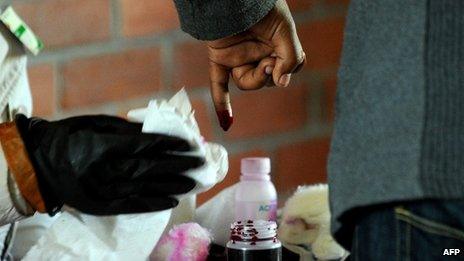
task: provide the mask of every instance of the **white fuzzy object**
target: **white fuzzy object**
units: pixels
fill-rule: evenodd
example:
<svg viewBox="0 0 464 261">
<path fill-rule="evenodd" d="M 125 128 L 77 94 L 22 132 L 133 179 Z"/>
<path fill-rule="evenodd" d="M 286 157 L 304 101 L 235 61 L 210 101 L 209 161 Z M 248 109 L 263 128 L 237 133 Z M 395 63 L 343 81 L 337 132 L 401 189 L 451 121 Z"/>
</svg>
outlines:
<svg viewBox="0 0 464 261">
<path fill-rule="evenodd" d="M 279 239 L 284 243 L 288 245 L 309 245 L 312 253 L 317 259 L 322 260 L 336 259 L 345 257 L 348 253 L 332 237 L 330 231 L 330 215 L 328 195 L 328 187 L 325 183 L 311 186 L 300 186 L 291 198 L 289 198 L 285 204 L 282 215 L 282 220 L 278 232 Z"/>
<path fill-rule="evenodd" d="M 196 223 L 184 223 L 173 227 L 167 234 L 162 237 L 150 256 L 150 261 L 205 261 L 207 258 L 209 250 L 209 246 L 211 243 L 211 235 L 207 230 Z"/>
</svg>

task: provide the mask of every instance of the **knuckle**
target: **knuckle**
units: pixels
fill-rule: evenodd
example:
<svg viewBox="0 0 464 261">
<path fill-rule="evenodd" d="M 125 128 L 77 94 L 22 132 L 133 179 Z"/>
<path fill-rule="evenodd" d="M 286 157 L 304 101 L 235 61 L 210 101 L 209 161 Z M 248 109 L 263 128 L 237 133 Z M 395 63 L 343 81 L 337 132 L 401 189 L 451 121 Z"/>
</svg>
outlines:
<svg viewBox="0 0 464 261">
<path fill-rule="evenodd" d="M 305 58 L 304 53 L 300 52 L 299 53 L 295 52 L 292 52 L 292 53 L 288 58 L 286 62 L 285 61 L 286 66 L 284 66 L 286 71 L 290 70 L 291 71 L 295 69 L 305 61 Z"/>
<path fill-rule="evenodd" d="M 241 90 L 246 90 L 247 88 L 247 87 L 244 81 L 242 80 L 240 79 L 242 78 L 234 78 L 234 82 L 237 88 Z"/>
<path fill-rule="evenodd" d="M 299 64 L 304 63 L 306 59 L 306 55 L 304 51 L 301 50 L 298 55 L 297 58 L 298 65 Z"/>
<path fill-rule="evenodd" d="M 242 78 L 244 74 L 243 70 L 239 67 L 236 67 L 232 69 L 231 73 L 233 78 L 237 80 Z"/>
<path fill-rule="evenodd" d="M 209 59 L 214 61 L 217 55 L 217 51 L 211 48 L 208 48 L 208 55 Z"/>
</svg>

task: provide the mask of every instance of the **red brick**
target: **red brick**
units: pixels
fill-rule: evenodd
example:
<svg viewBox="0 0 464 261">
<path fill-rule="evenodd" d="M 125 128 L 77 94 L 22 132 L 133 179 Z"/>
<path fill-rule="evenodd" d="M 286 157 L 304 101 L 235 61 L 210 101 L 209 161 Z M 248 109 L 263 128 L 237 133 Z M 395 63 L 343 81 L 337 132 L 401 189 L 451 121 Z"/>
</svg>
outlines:
<svg viewBox="0 0 464 261">
<path fill-rule="evenodd" d="M 144 0 L 121 0 L 122 20 L 123 21 L 122 28 L 123 34 L 130 37 L 139 36 L 168 31 L 179 27 L 179 23 L 177 13 L 174 6 L 174 1 Z"/>
<path fill-rule="evenodd" d="M 241 93 L 240 95 L 232 97 L 232 102 L 234 122 L 231 128 L 225 135 L 231 139 L 255 137 L 293 130 L 298 128 L 304 125 L 307 117 L 307 100 L 306 89 L 302 86 L 291 86 L 287 88 L 270 88 L 252 92 Z"/>
<path fill-rule="evenodd" d="M 279 192 L 284 193 L 293 190 L 300 185 L 326 182 L 327 176 L 326 166 L 327 162 L 330 143 L 328 138 L 324 138 L 322 139 L 312 140 L 305 142 L 288 145 L 277 150 L 277 171 L 278 175 L 276 184 Z"/>
<path fill-rule="evenodd" d="M 301 25 L 297 28 L 300 39 L 308 60 L 305 68 L 310 69 L 321 69 L 334 67 L 338 66 L 342 47 L 344 23 L 344 18 L 333 18 L 329 20 L 315 21 Z"/>
<path fill-rule="evenodd" d="M 174 50 L 174 75 L 173 83 L 176 88 L 184 86 L 188 87 L 209 86 L 209 73 L 208 68 L 209 64 L 207 48 L 205 45 L 199 42 L 188 42 L 176 46 Z"/>
<path fill-rule="evenodd" d="M 333 76 L 328 79 L 327 78 L 324 82 L 325 97 L 323 106 L 325 109 L 325 117 L 328 122 L 333 122 L 335 117 L 335 108 L 336 92 L 337 84 L 336 75 Z"/>
<path fill-rule="evenodd" d="M 249 157 L 264 157 L 268 156 L 264 151 L 260 150 L 254 150 L 242 153 L 233 155 L 229 155 L 229 169 L 228 173 L 226 177 L 223 181 L 207 191 L 198 195 L 197 200 L 197 205 L 200 205 L 208 200 L 224 189 L 238 182 L 240 177 L 240 162 L 242 158 Z"/>
<path fill-rule="evenodd" d="M 289 7 L 292 12 L 296 11 L 300 11 L 309 10 L 312 6 L 314 4 L 314 0 L 287 0 L 287 3 Z"/>
<path fill-rule="evenodd" d="M 195 117 L 200 128 L 201 133 L 206 140 L 208 141 L 213 140 L 213 134 L 211 121 L 208 112 L 206 104 L 200 100 L 193 100 L 192 102 L 192 106 L 195 112 Z"/>
<path fill-rule="evenodd" d="M 50 48 L 81 44 L 91 42 L 101 41 L 109 38 L 110 10 L 109 0 L 44 0 L 40 1 L 31 1 L 15 3 L 14 7 L 23 18 L 45 43 L 45 46 Z"/>
<path fill-rule="evenodd" d="M 28 68 L 28 74 L 33 100 L 33 115 L 43 117 L 52 116 L 55 111 L 55 91 L 54 70 L 53 65 L 49 64 L 38 64 Z"/>
<path fill-rule="evenodd" d="M 161 70 L 159 49 L 155 48 L 146 48 L 87 58 L 82 58 L 71 61 L 63 66 L 62 73 L 64 80 L 64 86 L 63 95 L 61 103 L 64 108 L 68 108 L 77 107 L 115 101 L 124 100 L 149 94 L 159 90 L 161 85 Z"/>
</svg>

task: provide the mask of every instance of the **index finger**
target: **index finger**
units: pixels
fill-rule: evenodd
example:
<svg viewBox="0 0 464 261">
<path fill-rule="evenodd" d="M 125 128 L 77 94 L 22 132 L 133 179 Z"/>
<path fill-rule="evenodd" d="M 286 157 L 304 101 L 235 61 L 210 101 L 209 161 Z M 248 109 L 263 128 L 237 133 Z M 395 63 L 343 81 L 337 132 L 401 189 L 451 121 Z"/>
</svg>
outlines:
<svg viewBox="0 0 464 261">
<path fill-rule="evenodd" d="M 228 130 L 232 124 L 233 120 L 232 111 L 229 92 L 228 88 L 229 74 L 229 69 L 212 61 L 210 61 L 209 71 L 210 75 L 210 90 L 213 101 L 220 125 L 224 131 Z"/>
</svg>

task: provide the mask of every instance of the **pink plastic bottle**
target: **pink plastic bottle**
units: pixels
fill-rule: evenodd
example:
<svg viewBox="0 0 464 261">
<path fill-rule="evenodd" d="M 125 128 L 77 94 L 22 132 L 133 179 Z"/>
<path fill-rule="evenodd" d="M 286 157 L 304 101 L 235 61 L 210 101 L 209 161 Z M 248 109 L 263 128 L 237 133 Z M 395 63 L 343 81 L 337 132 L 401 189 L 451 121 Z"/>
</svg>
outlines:
<svg viewBox="0 0 464 261">
<path fill-rule="evenodd" d="M 241 160 L 241 177 L 235 193 L 235 221 L 256 220 L 267 220 L 276 221 L 277 205 L 277 195 L 276 190 L 273 184 L 270 180 L 270 174 L 271 166 L 269 158 L 245 158 Z"/>
</svg>

